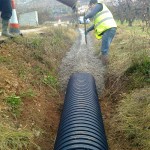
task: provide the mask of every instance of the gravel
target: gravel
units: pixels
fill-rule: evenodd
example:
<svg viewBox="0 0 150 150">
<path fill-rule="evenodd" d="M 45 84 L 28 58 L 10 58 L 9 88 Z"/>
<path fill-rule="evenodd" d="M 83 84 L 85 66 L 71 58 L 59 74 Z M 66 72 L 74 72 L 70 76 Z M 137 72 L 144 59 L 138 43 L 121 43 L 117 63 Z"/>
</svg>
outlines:
<svg viewBox="0 0 150 150">
<path fill-rule="evenodd" d="M 75 42 L 71 48 L 69 52 L 67 52 L 65 57 L 63 59 L 59 69 L 59 83 L 60 81 L 61 90 L 65 92 L 67 87 L 68 81 L 71 75 L 71 74 L 79 72 L 84 72 L 92 74 L 95 79 L 98 94 L 100 94 L 102 90 L 104 87 L 104 78 L 105 68 L 102 63 L 101 60 L 94 55 L 94 48 L 93 44 L 92 39 L 90 36 L 90 34 L 88 34 L 87 39 L 87 44 L 86 46 L 84 34 L 84 29 L 80 28 L 79 27 L 78 33 L 79 31 L 79 35 Z"/>
</svg>

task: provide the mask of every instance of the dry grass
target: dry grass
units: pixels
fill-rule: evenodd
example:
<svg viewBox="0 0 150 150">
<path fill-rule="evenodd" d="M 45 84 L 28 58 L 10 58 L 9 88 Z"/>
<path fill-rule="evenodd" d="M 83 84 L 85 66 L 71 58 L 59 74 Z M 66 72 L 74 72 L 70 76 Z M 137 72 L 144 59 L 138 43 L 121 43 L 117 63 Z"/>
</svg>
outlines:
<svg viewBox="0 0 150 150">
<path fill-rule="evenodd" d="M 150 148 L 150 141 L 149 143 L 150 135 L 150 127 L 149 123 L 150 119 L 150 111 L 149 113 L 150 107 L 150 88 L 146 88 L 142 89 L 133 91 L 132 92 L 131 94 L 124 94 L 124 98 L 119 102 L 117 109 L 117 115 L 115 115 L 115 118 L 113 118 L 116 122 L 116 127 L 117 132 L 121 132 L 125 135 L 126 139 L 128 139 L 132 145 L 133 146 L 143 150 L 149 150 Z"/>
<path fill-rule="evenodd" d="M 111 62 L 109 68 L 109 72 L 114 73 L 112 74 L 122 75 L 132 64 L 133 60 L 135 60 L 135 58 L 140 58 L 138 57 L 142 54 L 146 55 L 150 57 L 150 41 L 149 43 L 150 36 L 148 33 L 144 32 L 142 32 L 140 28 L 135 26 L 133 27 L 132 28 L 125 25 L 123 26 L 119 25 L 114 41 L 112 43 L 110 51 L 110 60 Z"/>
<path fill-rule="evenodd" d="M 38 146 L 35 143 L 34 145 L 33 138 L 34 136 L 32 132 L 28 130 L 24 129 L 16 129 L 12 127 L 11 127 L 7 124 L 0 124 L 0 149 L 3 150 L 15 150 L 17 149 L 22 150 L 27 149 L 32 146 L 34 146 L 37 150 Z"/>
</svg>

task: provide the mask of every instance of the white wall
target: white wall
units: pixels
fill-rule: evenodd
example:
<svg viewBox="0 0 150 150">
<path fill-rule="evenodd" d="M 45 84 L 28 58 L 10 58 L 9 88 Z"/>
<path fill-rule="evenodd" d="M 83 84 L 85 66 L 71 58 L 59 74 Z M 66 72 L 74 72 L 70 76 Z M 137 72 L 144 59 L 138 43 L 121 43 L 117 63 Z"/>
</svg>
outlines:
<svg viewBox="0 0 150 150">
<path fill-rule="evenodd" d="M 23 13 L 25 14 L 20 14 L 19 18 L 19 22 L 20 26 L 38 26 L 38 15 L 37 11 L 33 11 L 35 12 Z"/>
</svg>

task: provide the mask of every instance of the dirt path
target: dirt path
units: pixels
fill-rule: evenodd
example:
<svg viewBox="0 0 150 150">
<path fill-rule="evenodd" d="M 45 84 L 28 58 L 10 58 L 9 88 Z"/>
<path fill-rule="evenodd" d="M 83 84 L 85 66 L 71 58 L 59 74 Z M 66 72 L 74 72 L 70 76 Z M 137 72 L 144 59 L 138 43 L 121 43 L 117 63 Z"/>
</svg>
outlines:
<svg viewBox="0 0 150 150">
<path fill-rule="evenodd" d="M 101 60 L 94 56 L 94 49 L 92 40 L 89 34 L 87 37 L 87 40 L 88 42 L 86 46 L 84 35 L 84 30 L 80 28 L 78 31 L 79 32 L 79 36 L 70 50 L 66 55 L 62 61 L 62 65 L 61 63 L 59 74 L 60 78 L 60 82 L 62 90 L 65 91 L 67 86 L 68 80 L 70 76 L 72 73 L 81 72 L 85 72 L 89 73 L 93 75 L 96 81 L 96 84 L 98 93 L 100 93 L 102 90 L 104 86 L 104 73 L 105 69 L 103 65 L 102 64 Z"/>
</svg>

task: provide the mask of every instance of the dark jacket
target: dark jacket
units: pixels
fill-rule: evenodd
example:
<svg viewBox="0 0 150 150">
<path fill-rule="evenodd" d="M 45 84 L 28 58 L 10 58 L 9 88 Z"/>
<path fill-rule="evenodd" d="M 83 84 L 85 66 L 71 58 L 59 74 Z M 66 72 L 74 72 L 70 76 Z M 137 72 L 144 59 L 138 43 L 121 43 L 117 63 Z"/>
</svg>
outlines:
<svg viewBox="0 0 150 150">
<path fill-rule="evenodd" d="M 12 11 L 11 0 L 0 0 L 0 8 L 1 14 L 1 18 L 5 20 L 9 20 L 10 19 L 12 15 Z"/>
<path fill-rule="evenodd" d="M 86 14 L 85 19 L 92 18 L 99 12 L 103 10 L 103 5 L 101 4 L 96 4 L 94 8 L 88 13 Z M 87 29 L 87 32 L 92 31 L 94 29 L 94 25 L 91 26 L 91 27 Z"/>
</svg>

